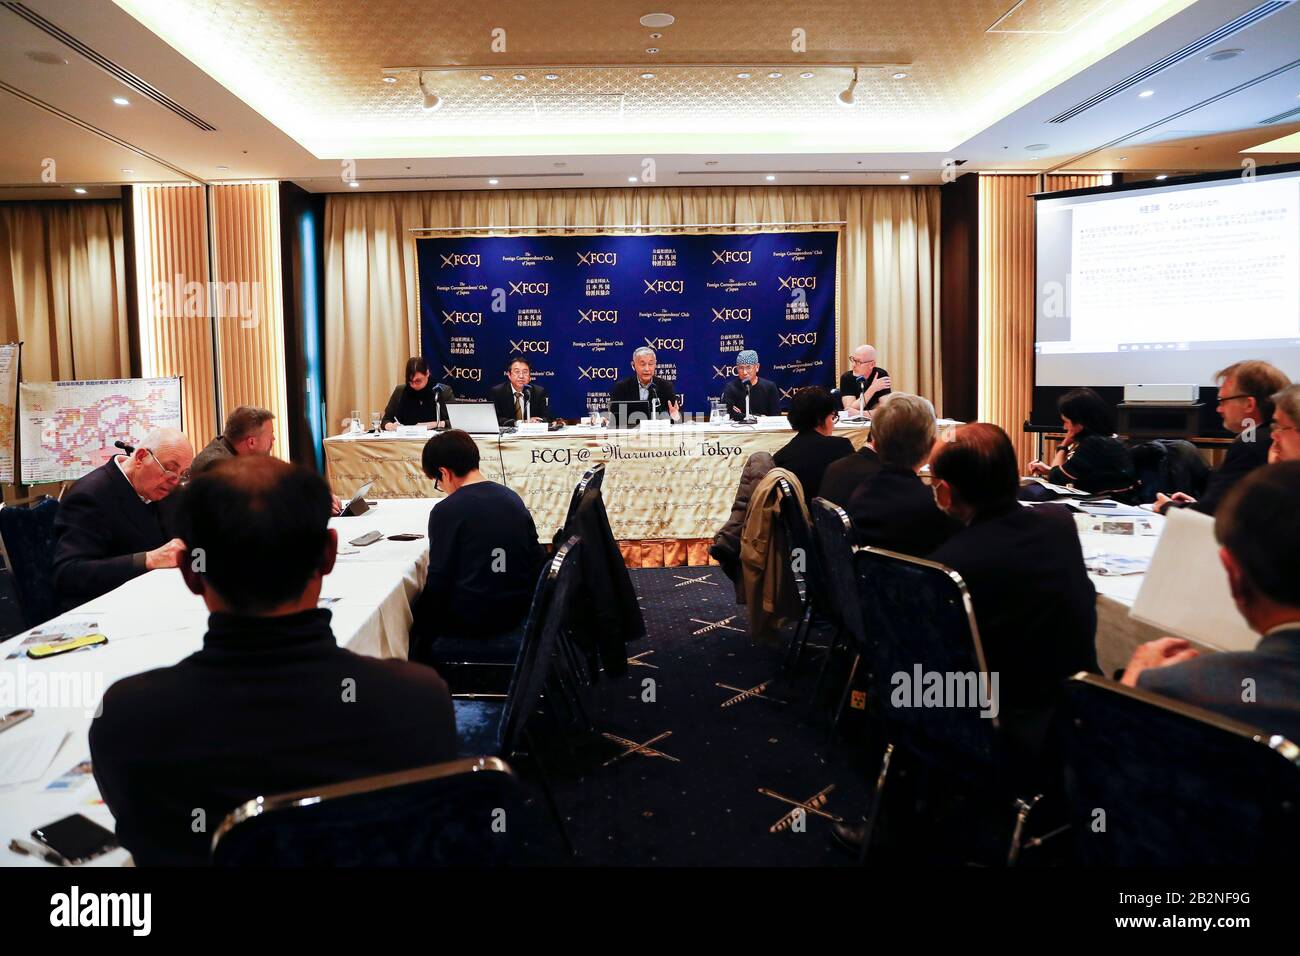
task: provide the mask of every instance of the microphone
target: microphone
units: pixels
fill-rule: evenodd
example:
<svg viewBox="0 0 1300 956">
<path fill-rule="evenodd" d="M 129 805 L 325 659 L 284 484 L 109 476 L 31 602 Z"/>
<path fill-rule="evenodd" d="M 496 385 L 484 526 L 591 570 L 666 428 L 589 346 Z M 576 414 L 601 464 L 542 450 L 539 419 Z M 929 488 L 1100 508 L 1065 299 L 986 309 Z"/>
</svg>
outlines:
<svg viewBox="0 0 1300 956">
<path fill-rule="evenodd" d="M 652 378 L 650 382 L 647 386 L 648 395 L 651 411 L 651 420 L 657 420 L 658 416 L 658 408 L 661 403 L 658 393 L 656 378 Z"/>
<path fill-rule="evenodd" d="M 750 411 L 750 399 L 752 383 L 747 379 L 744 383 L 745 400 L 744 417 L 744 421 L 749 422 L 755 420 Z"/>
<path fill-rule="evenodd" d="M 533 389 L 531 384 L 527 384 L 522 387 L 521 392 L 523 400 L 524 421 L 528 421 L 531 417 L 531 402 Z"/>
<path fill-rule="evenodd" d="M 114 446 L 122 450 L 128 455 L 132 455 L 136 449 L 135 447 L 121 440 L 114 440 Z"/>
<path fill-rule="evenodd" d="M 861 376 L 857 376 L 857 380 L 859 389 L 859 415 L 865 415 L 865 401 L 866 379 Z"/>
</svg>

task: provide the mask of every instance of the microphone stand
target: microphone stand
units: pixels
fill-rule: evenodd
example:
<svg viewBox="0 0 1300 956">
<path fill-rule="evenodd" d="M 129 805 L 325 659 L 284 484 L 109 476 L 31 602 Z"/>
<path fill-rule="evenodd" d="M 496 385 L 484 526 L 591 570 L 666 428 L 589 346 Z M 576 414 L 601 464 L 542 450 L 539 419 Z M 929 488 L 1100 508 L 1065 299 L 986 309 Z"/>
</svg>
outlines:
<svg viewBox="0 0 1300 956">
<path fill-rule="evenodd" d="M 750 407 L 750 400 L 752 383 L 746 380 L 745 385 L 745 401 L 744 416 L 742 419 L 742 424 L 757 424 L 757 417 L 751 414 Z"/>
</svg>

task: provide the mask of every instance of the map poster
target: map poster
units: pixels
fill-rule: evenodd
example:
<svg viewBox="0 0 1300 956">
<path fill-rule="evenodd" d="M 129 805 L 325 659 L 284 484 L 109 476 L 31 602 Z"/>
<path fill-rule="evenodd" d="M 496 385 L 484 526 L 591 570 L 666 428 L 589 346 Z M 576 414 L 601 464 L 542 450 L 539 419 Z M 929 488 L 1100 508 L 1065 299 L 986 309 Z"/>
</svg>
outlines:
<svg viewBox="0 0 1300 956">
<path fill-rule="evenodd" d="M 116 439 L 137 445 L 151 430 L 161 427 L 182 428 L 181 381 L 177 376 L 164 378 L 22 383 L 20 389 L 21 466 L 22 481 L 28 484 L 76 480 L 120 452 L 113 446 Z"/>
<path fill-rule="evenodd" d="M 0 344 L 0 483 L 13 483 L 15 479 L 14 453 L 15 446 L 17 392 L 21 343 Z"/>
</svg>

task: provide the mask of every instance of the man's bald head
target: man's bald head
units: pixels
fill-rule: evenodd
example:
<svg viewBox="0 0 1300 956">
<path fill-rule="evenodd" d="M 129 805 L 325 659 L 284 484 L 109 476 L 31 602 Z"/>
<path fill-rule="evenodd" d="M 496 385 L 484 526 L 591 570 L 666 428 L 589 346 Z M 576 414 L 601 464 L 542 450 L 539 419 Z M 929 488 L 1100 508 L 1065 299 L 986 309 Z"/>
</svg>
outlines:
<svg viewBox="0 0 1300 956">
<path fill-rule="evenodd" d="M 170 495 L 187 476 L 194 457 L 193 447 L 182 431 L 171 428 L 156 428 L 146 435 L 123 466 L 123 470 L 137 494 L 148 501 L 158 501 Z"/>
<path fill-rule="evenodd" d="M 875 361 L 877 357 L 876 350 L 874 346 L 867 344 L 863 344 L 854 349 L 851 354 L 851 358 L 862 361 Z"/>
</svg>

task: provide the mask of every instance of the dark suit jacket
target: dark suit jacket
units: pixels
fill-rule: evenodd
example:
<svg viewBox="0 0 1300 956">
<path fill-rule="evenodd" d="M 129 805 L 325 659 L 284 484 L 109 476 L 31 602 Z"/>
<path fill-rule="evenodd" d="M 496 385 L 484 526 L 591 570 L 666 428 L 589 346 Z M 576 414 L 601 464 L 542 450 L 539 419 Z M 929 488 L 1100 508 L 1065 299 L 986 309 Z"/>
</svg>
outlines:
<svg viewBox="0 0 1300 956">
<path fill-rule="evenodd" d="M 822 477 L 830 463 L 853 454 L 854 450 L 850 439 L 839 436 L 825 436 L 813 430 L 808 430 L 797 434 L 784 446 L 773 455 L 775 466 L 791 470 L 800 481 L 806 504 L 819 495 Z"/>
<path fill-rule="evenodd" d="M 494 405 L 499 425 L 514 424 L 516 418 L 514 404 L 514 394 L 512 385 L 508 382 L 502 382 L 492 387 L 489 392 L 490 399 Z M 532 393 L 529 405 L 529 417 L 537 417 L 550 422 L 551 415 L 547 393 L 543 387 L 533 383 L 531 387 Z"/>
<path fill-rule="evenodd" d="M 846 509 L 855 491 L 870 481 L 881 469 L 881 462 L 875 450 L 865 445 L 854 454 L 837 460 L 828 466 L 822 478 L 819 496 Z"/>
<path fill-rule="evenodd" d="M 936 506 L 931 489 L 912 471 L 885 464 L 874 478 L 854 492 L 846 509 L 853 522 L 856 542 L 923 558 L 963 528 L 960 523 L 949 517 Z"/>
<path fill-rule="evenodd" d="M 760 378 L 751 388 L 749 399 L 750 415 L 779 415 L 780 392 L 776 385 L 768 380 Z M 730 417 L 735 421 L 744 418 L 745 400 L 744 384 L 734 377 L 724 391 L 721 399 Z"/>
<path fill-rule="evenodd" d="M 191 475 L 197 475 L 218 462 L 229 458 L 236 457 L 236 452 L 223 435 L 218 435 L 194 458 L 191 467 Z"/>
<path fill-rule="evenodd" d="M 859 386 L 856 377 L 851 370 L 844 372 L 839 381 L 839 390 L 843 396 L 856 397 L 859 393 Z M 865 377 L 867 387 L 876 379 L 882 377 L 888 377 L 889 372 L 878 366 L 873 369 L 872 374 Z M 891 389 L 885 389 L 876 393 L 867 404 L 868 411 L 874 408 L 884 396 L 890 394 Z"/>
<path fill-rule="evenodd" d="M 611 419 L 622 414 L 634 421 L 650 418 L 650 403 L 641 401 L 638 380 L 635 374 L 615 383 L 610 393 Z M 667 407 L 668 403 L 676 403 L 677 397 L 672 383 L 657 376 L 652 379 L 652 384 L 657 390 L 660 402 L 659 417 L 666 418 L 669 414 Z M 615 407 L 618 403 L 626 403 L 626 413 L 620 413 Z M 633 419 L 639 413 L 642 419 Z"/>
<path fill-rule="evenodd" d="M 447 421 L 446 404 L 455 400 L 454 392 L 448 384 L 431 382 L 422 390 L 417 392 L 406 385 L 398 385 L 392 393 L 382 416 L 382 425 L 393 421 L 400 425 L 415 425 L 433 421 Z"/>
<path fill-rule="evenodd" d="M 1138 687 L 1216 712 L 1275 734 L 1282 734 L 1294 742 L 1300 742 L 1300 626 L 1300 622 L 1264 636 L 1254 651 L 1210 653 L 1180 664 L 1143 671 L 1138 678 Z M 1254 682 L 1254 701 L 1243 701 L 1243 681 L 1248 678 Z"/>
<path fill-rule="evenodd" d="M 213 833 L 225 815 L 247 799 L 436 763 L 456 757 L 455 718 L 446 685 L 433 669 L 418 664 L 360 656 L 337 646 L 328 610 L 318 609 L 278 618 L 251 618 L 212 613 L 203 649 L 172 666 L 140 673 L 111 685 L 89 733 L 93 768 L 102 796 L 115 817 L 118 838 L 140 865 L 202 865 L 207 861 Z M 194 833 L 194 809 L 204 810 L 206 828 Z"/>
<path fill-rule="evenodd" d="M 66 609 L 88 601 L 116 588 L 145 571 L 145 552 L 158 548 L 169 540 L 159 514 L 159 505 L 143 503 L 114 460 L 110 460 L 78 480 L 63 496 L 55 522 L 54 584 L 62 607 Z"/>
<path fill-rule="evenodd" d="M 1204 494 L 1193 504 L 1187 506 L 1206 515 L 1213 515 L 1229 490 L 1240 480 L 1256 468 L 1266 465 L 1271 441 L 1271 425 L 1264 425 L 1256 429 L 1254 441 L 1248 442 L 1239 437 L 1230 445 L 1221 464 L 1211 471 Z"/>
<path fill-rule="evenodd" d="M 1099 672 L 1095 651 L 1096 601 L 1094 586 L 1087 576 L 1080 541 L 1071 513 L 1064 506 L 1048 504 L 1027 508 L 1017 503 L 1001 512 L 977 518 L 928 557 L 959 572 L 968 586 L 989 669 L 1000 674 L 1001 715 L 1010 726 L 1033 724 L 1024 735 L 1034 737 L 1044 730 L 1064 679 L 1079 671 Z"/>
</svg>

